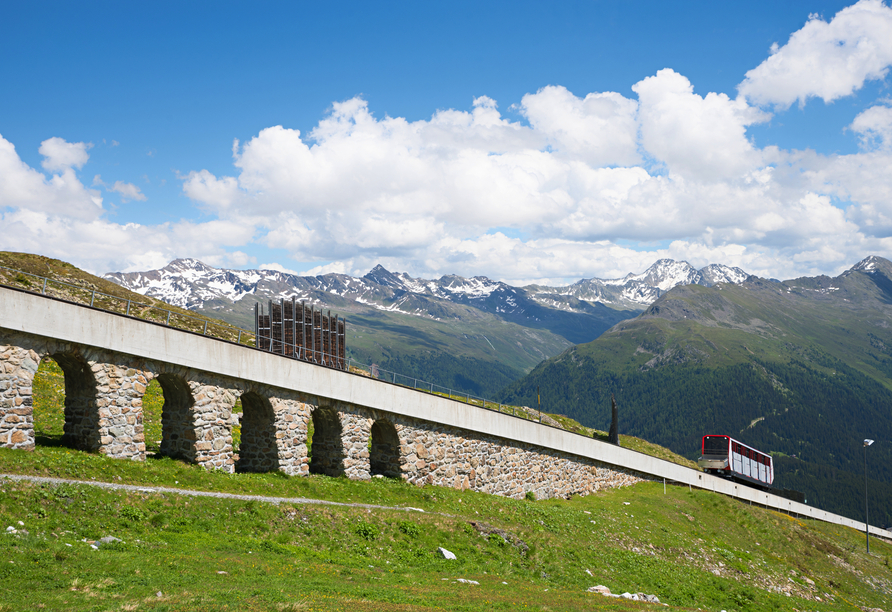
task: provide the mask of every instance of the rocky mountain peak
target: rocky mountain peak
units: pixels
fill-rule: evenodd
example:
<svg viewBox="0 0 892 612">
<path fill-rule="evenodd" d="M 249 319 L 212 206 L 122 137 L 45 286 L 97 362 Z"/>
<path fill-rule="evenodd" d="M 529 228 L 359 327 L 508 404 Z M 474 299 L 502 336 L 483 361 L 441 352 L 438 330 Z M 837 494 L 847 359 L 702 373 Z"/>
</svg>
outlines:
<svg viewBox="0 0 892 612">
<path fill-rule="evenodd" d="M 880 270 L 889 271 L 892 267 L 892 262 L 881 257 L 870 255 L 853 266 L 849 271 L 858 272 L 872 273 Z"/>
<path fill-rule="evenodd" d="M 638 275 L 636 279 L 658 288 L 664 292 L 680 284 L 697 284 L 699 279 L 697 270 L 690 264 L 685 261 L 677 261 L 670 259 L 660 259 L 648 268 L 642 275 Z"/>
<path fill-rule="evenodd" d="M 210 266 L 199 260 L 192 258 L 179 258 L 172 261 L 166 266 L 161 269 L 162 270 L 176 271 L 179 270 L 192 270 L 202 272 L 215 272 L 218 270 Z"/>
<path fill-rule="evenodd" d="M 703 280 L 702 284 L 709 286 L 719 283 L 728 283 L 739 284 L 743 282 L 748 278 L 749 274 L 738 267 L 731 267 L 719 264 L 709 264 L 700 270 L 699 272 Z"/>
<path fill-rule="evenodd" d="M 406 288 L 404 283 L 400 276 L 391 272 L 379 264 L 362 277 L 363 279 L 385 286 L 397 289 L 405 290 Z"/>
</svg>

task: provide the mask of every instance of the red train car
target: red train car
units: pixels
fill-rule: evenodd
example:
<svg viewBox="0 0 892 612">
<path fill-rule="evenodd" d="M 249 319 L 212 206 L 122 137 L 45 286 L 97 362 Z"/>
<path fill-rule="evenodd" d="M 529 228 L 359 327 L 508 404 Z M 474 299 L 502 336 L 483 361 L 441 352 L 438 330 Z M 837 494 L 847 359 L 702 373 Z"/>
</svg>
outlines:
<svg viewBox="0 0 892 612">
<path fill-rule="evenodd" d="M 702 452 L 697 464 L 706 471 L 714 474 L 737 479 L 765 486 L 772 486 L 774 481 L 773 461 L 771 456 L 750 447 L 726 435 L 705 435 L 702 440 Z"/>
</svg>

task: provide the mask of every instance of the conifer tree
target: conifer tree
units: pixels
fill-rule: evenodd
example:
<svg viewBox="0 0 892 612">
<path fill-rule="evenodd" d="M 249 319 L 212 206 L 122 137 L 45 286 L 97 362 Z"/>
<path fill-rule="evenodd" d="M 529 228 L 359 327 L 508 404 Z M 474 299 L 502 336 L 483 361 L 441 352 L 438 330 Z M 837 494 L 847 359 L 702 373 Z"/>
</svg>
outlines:
<svg viewBox="0 0 892 612">
<path fill-rule="evenodd" d="M 608 439 L 609 443 L 619 446 L 618 427 L 618 410 L 613 393 L 611 396 L 611 406 L 612 416 Z"/>
</svg>

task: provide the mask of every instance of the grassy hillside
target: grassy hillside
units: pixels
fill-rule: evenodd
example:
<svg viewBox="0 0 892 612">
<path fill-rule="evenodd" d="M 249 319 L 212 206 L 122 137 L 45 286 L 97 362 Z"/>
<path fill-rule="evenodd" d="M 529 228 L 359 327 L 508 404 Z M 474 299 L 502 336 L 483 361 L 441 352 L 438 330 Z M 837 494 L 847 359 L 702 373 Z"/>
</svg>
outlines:
<svg viewBox="0 0 892 612">
<path fill-rule="evenodd" d="M 864 437 L 879 440 L 868 452 L 873 507 L 870 518 L 881 525 L 892 525 L 892 328 L 892 263 L 876 259 L 871 270 L 854 269 L 835 279 L 825 277 L 798 279 L 781 283 L 752 279 L 741 285 L 679 287 L 667 293 L 639 318 L 619 324 L 593 342 L 575 347 L 537 367 L 529 376 L 511 385 L 500 395 L 503 401 L 517 403 L 531 402 L 539 385 L 546 410 L 563 412 L 588 426 L 608 427 L 610 394 L 614 394 L 620 408 L 621 430 L 662 444 L 687 457 L 696 459 L 702 434 L 727 433 L 778 457 L 777 484 L 805 492 L 811 503 L 863 520 Z"/>
<path fill-rule="evenodd" d="M 844 528 L 796 519 L 698 490 L 647 483 L 570 500 L 521 501 L 436 487 L 419 488 L 386 478 L 363 483 L 325 477 L 290 478 L 273 475 L 224 475 L 169 460 L 151 460 L 145 465 L 50 447 L 32 453 L 0 449 L 0 471 L 58 474 L 105 481 L 379 505 L 391 509 L 199 498 L 147 491 L 107 491 L 88 486 L 4 482 L 0 488 L 0 524 L 20 531 L 0 538 L 0 604 L 3 610 L 63 609 L 70 610 L 488 610 L 497 609 L 610 610 L 641 609 L 649 606 L 586 593 L 588 586 L 605 585 L 614 592 L 653 593 L 673 609 L 742 610 L 832 610 L 892 606 L 892 576 L 888 564 L 892 546 L 874 539 L 870 557 L 864 551 L 863 534 Z M 456 561 L 446 561 L 435 552 L 441 546 L 457 555 Z M 89 546 L 108 535 L 121 542 Z"/>
<path fill-rule="evenodd" d="M 176 327 L 189 331 L 202 332 L 206 330 L 209 335 L 233 341 L 238 339 L 238 328 L 221 320 L 170 305 L 162 301 L 132 292 L 114 283 L 83 271 L 69 263 L 39 255 L 11 252 L 0 252 L 0 283 L 39 293 L 44 292 L 50 296 L 89 305 L 93 299 L 96 307 L 159 322 L 167 322 Z M 36 277 L 51 279 L 45 286 Z M 163 311 L 172 311 L 170 319 Z M 128 311 L 128 300 L 131 304 Z"/>
</svg>

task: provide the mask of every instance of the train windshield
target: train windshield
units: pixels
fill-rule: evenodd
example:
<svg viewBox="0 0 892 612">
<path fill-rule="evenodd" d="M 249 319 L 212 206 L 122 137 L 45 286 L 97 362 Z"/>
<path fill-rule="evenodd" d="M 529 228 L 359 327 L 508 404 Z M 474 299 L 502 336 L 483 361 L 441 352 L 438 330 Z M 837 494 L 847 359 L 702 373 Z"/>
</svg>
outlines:
<svg viewBox="0 0 892 612">
<path fill-rule="evenodd" d="M 703 455 L 718 456 L 728 456 L 728 451 L 729 439 L 725 436 L 705 436 L 703 440 Z"/>
</svg>

